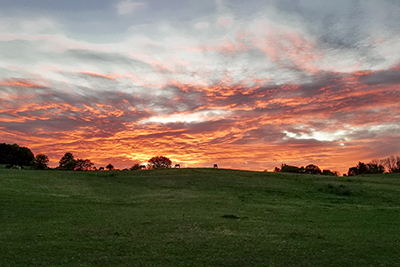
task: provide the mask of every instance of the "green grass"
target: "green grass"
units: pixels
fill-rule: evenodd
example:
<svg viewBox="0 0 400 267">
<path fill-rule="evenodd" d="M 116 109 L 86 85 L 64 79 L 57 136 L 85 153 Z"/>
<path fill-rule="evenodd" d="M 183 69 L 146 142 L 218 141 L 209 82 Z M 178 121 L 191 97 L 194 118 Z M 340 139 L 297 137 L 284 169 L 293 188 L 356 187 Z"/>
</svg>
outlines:
<svg viewBox="0 0 400 267">
<path fill-rule="evenodd" d="M 78 172 L 16 170 L 0 169 L 0 266 L 400 266 L 400 176 L 392 174 L 350 177 L 334 177 L 276 173 L 267 173 L 212 169 L 175 169 L 146 171 Z"/>
</svg>

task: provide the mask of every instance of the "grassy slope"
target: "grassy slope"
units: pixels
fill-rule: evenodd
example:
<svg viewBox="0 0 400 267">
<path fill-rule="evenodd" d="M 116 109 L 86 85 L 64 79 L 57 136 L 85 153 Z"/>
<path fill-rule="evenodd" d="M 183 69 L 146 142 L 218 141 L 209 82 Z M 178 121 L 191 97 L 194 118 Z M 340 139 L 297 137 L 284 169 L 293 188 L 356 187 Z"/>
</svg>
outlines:
<svg viewBox="0 0 400 267">
<path fill-rule="evenodd" d="M 77 172 L 10 170 L 2 169 L 0 173 L 0 266 L 196 266 L 398 266 L 400 259 L 400 175 L 367 176 L 351 178 L 250 172 L 215 169 L 179 169 L 126 172 Z"/>
</svg>

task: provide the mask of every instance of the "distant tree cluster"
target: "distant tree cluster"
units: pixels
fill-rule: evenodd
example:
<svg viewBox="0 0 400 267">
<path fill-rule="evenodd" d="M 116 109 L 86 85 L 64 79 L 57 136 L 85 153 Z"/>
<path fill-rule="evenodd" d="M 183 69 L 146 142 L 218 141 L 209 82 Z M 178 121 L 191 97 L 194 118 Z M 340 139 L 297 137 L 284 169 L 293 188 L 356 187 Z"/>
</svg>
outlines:
<svg viewBox="0 0 400 267">
<path fill-rule="evenodd" d="M 381 174 L 385 172 L 387 169 L 387 172 L 392 173 L 399 173 L 400 171 L 400 157 L 398 156 L 389 156 L 391 157 L 376 160 L 372 160 L 371 162 L 366 164 L 362 162 L 359 162 L 357 166 L 349 168 L 347 176 L 352 176 L 366 174 Z"/>
<path fill-rule="evenodd" d="M 279 172 L 296 173 L 313 174 L 338 176 L 339 174 L 338 172 L 325 169 L 321 171 L 321 169 L 317 166 L 312 164 L 305 166 L 307 167 L 300 166 L 302 167 L 293 166 L 285 164 L 281 164 L 281 168 L 276 167 L 273 172 Z"/>
<path fill-rule="evenodd" d="M 18 168 L 29 167 L 38 170 L 43 170 L 50 169 L 48 166 L 49 160 L 48 156 L 44 154 L 38 154 L 35 156 L 29 148 L 21 147 L 16 144 L 10 144 L 0 143 L 0 164 L 6 165 L 6 168 Z M 98 170 L 94 166 L 90 159 L 75 159 L 74 155 L 70 152 L 68 152 L 63 155 L 59 161 L 59 166 L 55 168 L 56 170 L 79 171 L 83 171 Z M 129 169 L 124 169 L 127 170 L 155 169 L 166 168 L 171 168 L 172 162 L 169 158 L 162 156 L 156 156 L 149 159 L 147 166 L 136 163 Z M 115 170 L 115 167 L 110 163 L 105 167 L 99 167 L 98 171 L 106 169 L 110 171 Z"/>
<path fill-rule="evenodd" d="M 96 170 L 96 169 L 90 159 L 75 159 L 72 153 L 68 152 L 64 154 L 64 156 L 60 159 L 58 168 L 56 169 L 63 170 L 68 170 L 85 171 Z"/>
<path fill-rule="evenodd" d="M 29 148 L 23 147 L 18 146 L 20 145 L 14 144 L 13 145 L 9 144 L 1 143 L 0 146 L 0 164 L 5 164 L 9 168 L 10 168 L 14 166 L 31 166 L 34 162 L 35 158 L 34 155 Z"/>
<path fill-rule="evenodd" d="M 76 170 L 80 171 L 97 170 L 97 168 L 92 166 L 95 165 L 88 159 L 82 160 L 84 159 L 75 159 L 71 152 L 67 152 L 60 160 L 57 169 L 62 170 Z M 135 163 L 132 167 L 128 169 L 123 169 L 126 170 L 134 171 L 132 170 L 150 169 L 171 168 L 172 163 L 170 159 L 166 157 L 162 156 L 158 156 L 156 157 L 152 157 L 148 162 L 147 167 L 144 165 L 140 165 L 139 163 Z M 98 170 L 102 170 L 106 169 L 110 171 L 115 170 L 115 168 L 110 162 L 105 168 L 100 166 Z"/>
<path fill-rule="evenodd" d="M 391 173 L 400 173 L 400 156 L 391 156 L 386 158 L 380 159 L 376 159 L 366 164 L 360 161 L 356 167 L 350 167 L 347 174 L 344 174 L 344 176 L 351 176 L 367 174 L 381 174 L 386 172 Z M 319 167 L 315 165 L 311 164 L 304 167 L 290 166 L 292 165 L 282 164 L 281 168 L 275 167 L 274 172 L 302 173 L 315 174 L 329 175 L 338 176 L 339 174 L 338 172 L 325 169 L 321 171 Z"/>
</svg>

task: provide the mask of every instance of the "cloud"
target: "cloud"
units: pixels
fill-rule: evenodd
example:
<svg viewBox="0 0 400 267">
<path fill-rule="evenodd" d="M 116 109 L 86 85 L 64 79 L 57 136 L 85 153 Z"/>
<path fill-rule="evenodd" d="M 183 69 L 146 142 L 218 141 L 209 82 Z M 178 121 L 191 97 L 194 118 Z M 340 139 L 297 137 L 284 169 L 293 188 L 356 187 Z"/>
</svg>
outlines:
<svg viewBox="0 0 400 267">
<path fill-rule="evenodd" d="M 69 34 L 51 20 L 43 19 L 38 28 L 29 28 L 23 23 L 17 23 L 15 34 L 4 29 L 0 41 L 0 133 L 4 142 L 17 143 L 33 148 L 34 153 L 48 153 L 54 165 L 66 151 L 72 151 L 77 157 L 88 158 L 99 164 L 108 164 L 111 159 L 118 159 L 120 163 L 112 162 L 119 167 L 126 167 L 134 161 L 144 162 L 152 156 L 162 154 L 188 166 L 212 166 L 216 160 L 221 167 L 238 168 L 246 161 L 246 168 L 257 170 L 272 169 L 282 163 L 305 165 L 311 163 L 345 172 L 350 162 L 369 161 L 376 151 L 377 157 L 400 153 L 400 148 L 395 141 L 399 138 L 398 129 L 400 122 L 399 57 L 396 49 L 400 36 L 397 28 L 387 24 L 375 39 L 370 37 L 376 30 L 370 22 L 362 23 L 368 18 L 380 24 L 380 14 L 370 13 L 373 7 L 365 7 L 360 14 L 350 9 L 343 18 L 340 11 L 347 10 L 349 4 L 342 2 L 328 10 L 321 6 L 310 7 L 311 1 L 300 1 L 292 5 L 270 1 L 276 3 L 242 18 L 232 4 L 228 13 L 221 9 L 210 15 L 186 19 L 186 23 L 177 23 L 173 20 L 157 21 L 132 26 L 123 40 L 108 39 L 101 43 L 83 41 Z M 145 7 L 143 2 L 124 1 L 119 3 L 121 15 L 130 14 L 140 7 Z M 356 34 L 345 26 L 348 22 L 359 30 Z M 389 20 L 396 25 L 398 18 L 389 14 Z M 319 26 L 319 22 L 325 23 L 325 31 Z M 396 5 L 384 4 L 396 9 Z M 335 21 L 336 16 L 344 20 Z"/>
<path fill-rule="evenodd" d="M 209 23 L 207 22 L 199 22 L 195 23 L 194 27 L 197 29 L 205 29 L 209 28 Z"/>
<path fill-rule="evenodd" d="M 227 28 L 231 26 L 233 22 L 233 19 L 232 18 L 228 16 L 226 16 L 218 18 L 217 23 L 217 25 L 218 27 Z"/>
<path fill-rule="evenodd" d="M 1 22 L 0 27 L 0 31 L 3 35 L 14 34 L 12 35 L 19 34 L 27 34 L 31 35 L 44 34 L 53 34 L 58 32 L 62 27 L 62 25 L 56 19 L 48 17 L 40 16 L 22 17 L 17 20 L 7 18 L 6 14 L 0 21 Z"/>
<path fill-rule="evenodd" d="M 1 112 L 10 116 L 1 119 L 0 128 L 7 129 L 6 137 L 13 133 L 18 134 L 21 141 L 34 140 L 38 143 L 64 143 L 63 148 L 88 156 L 95 152 L 123 154 L 129 155 L 131 147 L 142 147 L 138 159 L 145 160 L 146 156 L 161 150 L 180 161 L 201 165 L 228 154 L 233 158 L 255 162 L 249 167 L 255 168 L 261 163 L 257 156 L 261 151 L 270 151 L 271 157 L 276 159 L 275 164 L 301 162 L 295 159 L 301 157 L 319 164 L 327 164 L 323 154 L 336 153 L 343 148 L 351 147 L 362 142 L 368 142 L 377 137 L 382 140 L 396 133 L 395 127 L 398 109 L 392 110 L 392 121 L 384 127 L 372 112 L 378 107 L 396 108 L 400 95 L 371 90 L 375 85 L 362 84 L 354 86 L 352 90 L 348 90 L 341 85 L 350 79 L 364 79 L 374 73 L 347 77 L 343 74 L 327 75 L 325 80 L 319 80 L 316 85 L 308 84 L 289 87 L 237 87 L 231 88 L 230 94 L 222 97 L 208 94 L 208 89 L 181 85 L 163 88 L 161 92 L 148 92 L 144 95 L 134 95 L 117 91 L 100 91 L 95 88 L 82 90 L 82 94 L 60 92 L 52 86 L 45 87 L 33 81 L 4 81 L 1 92 L 8 92 L 8 98 L 14 99 L 8 104 L 3 102 Z M 88 73 L 82 73 L 82 78 L 104 80 L 119 84 L 117 79 L 108 75 Z M 216 106 L 220 107 L 218 114 L 212 110 Z M 95 157 L 94 160 L 101 163 L 103 159 Z M 118 143 L 118 150 L 110 148 Z M 18 92 L 17 88 L 28 88 Z M 338 96 L 331 98 L 341 90 Z M 12 86 L 13 91 L 6 90 Z M 183 152 L 185 157 L 178 156 Z M 88 85 L 97 84 L 92 81 Z M 376 96 L 380 94 L 378 103 Z M 50 138 L 48 132 L 53 133 Z M 358 105 L 355 110 L 354 103 Z"/>
<path fill-rule="evenodd" d="M 127 15 L 131 14 L 140 8 L 142 8 L 146 6 L 146 3 L 142 2 L 134 2 L 131 0 L 125 0 L 121 1 L 116 4 L 116 8 L 119 15 Z"/>
</svg>

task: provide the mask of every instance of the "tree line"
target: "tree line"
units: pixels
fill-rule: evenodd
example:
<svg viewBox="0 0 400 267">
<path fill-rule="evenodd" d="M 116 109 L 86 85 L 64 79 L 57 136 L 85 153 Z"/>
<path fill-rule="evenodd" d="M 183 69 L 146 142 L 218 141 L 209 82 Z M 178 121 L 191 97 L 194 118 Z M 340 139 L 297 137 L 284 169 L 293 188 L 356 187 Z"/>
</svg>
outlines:
<svg viewBox="0 0 400 267">
<path fill-rule="evenodd" d="M 49 159 L 47 155 L 43 154 L 38 154 L 35 156 L 29 148 L 20 146 L 16 144 L 12 144 L 0 143 L 0 164 L 5 164 L 7 168 L 22 168 L 28 166 L 37 170 L 41 170 L 52 169 L 48 167 Z M 385 172 L 392 173 L 400 173 L 400 156 L 391 156 L 386 158 L 373 160 L 368 163 L 359 162 L 357 166 L 350 167 L 348 172 L 342 176 L 351 176 L 367 174 L 381 174 Z M 67 152 L 59 161 L 59 166 L 53 169 L 62 170 L 73 170 L 77 171 L 100 170 L 115 170 L 114 166 L 110 163 L 105 167 L 98 168 L 94 166 L 90 159 L 85 159 L 75 158 L 71 152 Z M 300 167 L 284 164 L 279 168 L 275 167 L 274 172 L 300 173 L 339 176 L 337 171 L 326 169 L 321 170 L 318 166 L 311 164 L 304 167 Z M 157 156 L 149 159 L 146 165 L 136 163 L 131 167 L 125 170 L 155 169 L 166 168 L 171 168 L 172 162 L 169 158 L 162 156 Z"/>
<path fill-rule="evenodd" d="M 321 170 L 318 166 L 312 164 L 305 166 L 307 167 L 301 166 L 302 167 L 293 166 L 285 164 L 282 164 L 280 168 L 276 167 L 275 166 L 274 172 L 281 172 L 296 173 L 315 174 L 326 175 L 339 176 L 339 174 L 337 171 L 333 171 L 328 169 Z"/>
<path fill-rule="evenodd" d="M 367 174 L 381 174 L 386 172 L 391 173 L 400 173 L 400 156 L 391 156 L 386 158 L 380 159 L 375 159 L 368 163 L 359 162 L 357 166 L 353 167 L 350 167 L 347 173 L 342 176 L 351 176 Z M 327 169 L 321 170 L 318 166 L 311 164 L 304 167 L 290 166 L 292 165 L 282 164 L 280 168 L 275 167 L 274 172 L 302 173 L 313 174 L 328 175 L 339 176 L 338 172 Z"/>
<path fill-rule="evenodd" d="M 400 157 L 398 156 L 390 156 L 390 157 L 379 159 L 372 160 L 371 162 L 366 164 L 362 162 L 359 162 L 357 166 L 349 168 L 348 173 L 347 175 L 350 176 L 366 174 L 381 174 L 385 172 L 392 173 L 400 173 Z"/>
<path fill-rule="evenodd" d="M 38 170 L 48 170 L 53 168 L 48 167 L 49 160 L 48 156 L 44 154 L 38 154 L 35 156 L 29 148 L 20 146 L 16 144 L 10 145 L 12 144 L 0 143 L 0 164 L 6 165 L 6 168 L 16 168 L 20 169 L 25 167 L 29 167 Z M 58 167 L 52 169 L 58 170 L 80 171 L 99 170 L 115 170 L 114 166 L 110 163 L 105 167 L 96 168 L 90 159 L 85 159 L 75 158 L 71 152 L 67 152 L 60 158 Z M 162 156 L 156 156 L 149 159 L 147 165 L 140 165 L 139 163 L 135 163 L 131 168 L 124 170 L 133 170 L 148 169 L 171 168 L 172 162 L 169 158 Z"/>
</svg>

